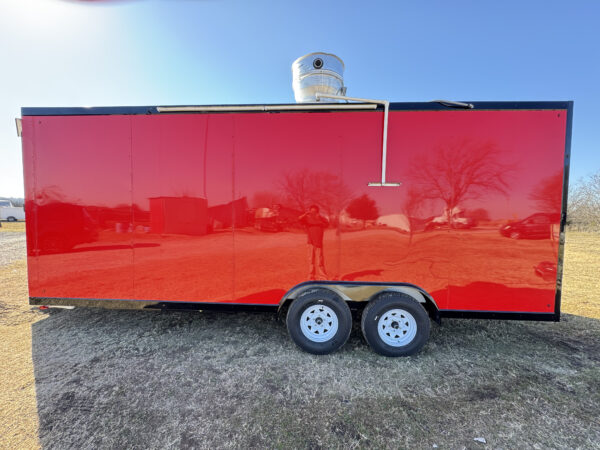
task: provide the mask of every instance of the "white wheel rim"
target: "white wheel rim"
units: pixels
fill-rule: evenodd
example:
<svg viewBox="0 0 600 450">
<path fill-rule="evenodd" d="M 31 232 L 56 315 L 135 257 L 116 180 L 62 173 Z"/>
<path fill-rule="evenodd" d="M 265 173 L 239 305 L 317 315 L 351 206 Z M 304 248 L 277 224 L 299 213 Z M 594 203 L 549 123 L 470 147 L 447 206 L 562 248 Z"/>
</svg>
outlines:
<svg viewBox="0 0 600 450">
<path fill-rule="evenodd" d="M 313 342 L 325 342 L 331 339 L 336 333 L 338 329 L 338 319 L 336 314 L 329 306 L 315 304 L 308 307 L 303 313 L 300 319 L 300 324 L 301 330 L 306 338 Z"/>
<path fill-rule="evenodd" d="M 395 347 L 405 346 L 412 342 L 416 335 L 417 331 L 417 326 L 416 321 L 410 313 L 402 309 L 391 309 L 383 314 L 378 321 L 377 328 L 379 336 L 385 344 Z"/>
</svg>

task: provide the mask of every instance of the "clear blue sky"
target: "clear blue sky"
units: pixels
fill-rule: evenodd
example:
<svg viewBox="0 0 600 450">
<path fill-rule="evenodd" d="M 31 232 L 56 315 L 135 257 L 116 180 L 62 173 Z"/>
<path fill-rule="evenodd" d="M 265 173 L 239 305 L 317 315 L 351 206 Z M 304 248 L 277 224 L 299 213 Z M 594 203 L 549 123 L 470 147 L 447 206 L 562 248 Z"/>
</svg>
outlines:
<svg viewBox="0 0 600 450">
<path fill-rule="evenodd" d="M 77 106 L 251 103 L 293 102 L 290 65 L 295 58 L 313 50 L 337 53 L 346 63 L 345 81 L 349 95 L 403 101 L 427 101 L 438 98 L 461 100 L 575 100 L 572 151 L 572 181 L 600 169 L 600 1 L 401 1 L 379 2 L 289 1 L 145 0 L 90 2 L 59 0 L 0 0 L 0 196 L 21 196 L 23 192 L 20 141 L 15 132 L 14 118 L 20 116 L 20 106 Z"/>
</svg>

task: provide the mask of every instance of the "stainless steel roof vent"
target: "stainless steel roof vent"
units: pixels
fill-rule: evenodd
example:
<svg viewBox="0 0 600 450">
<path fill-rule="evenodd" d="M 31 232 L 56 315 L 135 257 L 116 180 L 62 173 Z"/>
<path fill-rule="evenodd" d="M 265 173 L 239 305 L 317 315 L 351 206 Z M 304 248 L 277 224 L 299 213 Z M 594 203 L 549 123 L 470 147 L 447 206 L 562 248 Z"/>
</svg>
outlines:
<svg viewBox="0 0 600 450">
<path fill-rule="evenodd" d="M 292 85 L 296 102 L 301 103 L 317 102 L 316 93 L 344 96 L 346 92 L 343 81 L 344 63 L 340 58 L 332 54 L 320 52 L 315 52 L 303 56 L 295 60 L 292 64 L 292 70 L 293 80 Z M 327 99 L 328 102 L 335 102 L 343 100 Z"/>
</svg>

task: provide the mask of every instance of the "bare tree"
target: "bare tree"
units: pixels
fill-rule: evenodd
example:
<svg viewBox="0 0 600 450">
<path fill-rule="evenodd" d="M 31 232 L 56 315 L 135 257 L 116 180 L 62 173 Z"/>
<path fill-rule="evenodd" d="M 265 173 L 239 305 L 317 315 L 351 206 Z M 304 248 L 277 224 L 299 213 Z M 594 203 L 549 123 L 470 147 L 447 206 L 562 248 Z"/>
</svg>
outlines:
<svg viewBox="0 0 600 450">
<path fill-rule="evenodd" d="M 560 208 L 562 193 L 562 170 L 552 175 L 543 179 L 530 193 L 529 198 L 535 202 L 536 206 L 540 212 L 554 213 Z"/>
<path fill-rule="evenodd" d="M 460 204 L 467 200 L 479 198 L 482 194 L 493 193 L 507 194 L 509 186 L 508 182 L 509 176 L 513 169 L 513 165 L 501 162 L 500 153 L 495 144 L 491 142 L 478 143 L 468 139 L 461 139 L 446 142 L 438 146 L 431 155 L 416 157 L 410 168 L 410 177 L 419 189 L 424 200 L 443 200 L 447 212 L 452 226 L 452 214 Z"/>
<path fill-rule="evenodd" d="M 353 195 L 350 190 L 337 175 L 326 172 L 314 172 L 307 169 L 297 171 L 286 174 L 279 182 L 279 186 L 287 200 L 292 206 L 302 211 L 306 211 L 311 204 L 318 204 L 331 218 L 337 217 L 344 208 Z"/>
<path fill-rule="evenodd" d="M 24 200 L 23 198 L 11 197 L 0 197 L 0 200 L 9 200 L 13 206 L 17 207 L 21 207 L 24 206 Z"/>
<path fill-rule="evenodd" d="M 301 211 L 306 211 L 311 204 L 314 193 L 314 175 L 310 173 L 307 169 L 304 169 L 299 171 L 285 174 L 279 184 L 288 201 L 296 208 Z"/>
<path fill-rule="evenodd" d="M 568 213 L 569 223 L 577 228 L 596 231 L 600 231 L 600 169 L 597 172 L 584 178 L 579 180 L 573 187 L 569 196 Z"/>
</svg>

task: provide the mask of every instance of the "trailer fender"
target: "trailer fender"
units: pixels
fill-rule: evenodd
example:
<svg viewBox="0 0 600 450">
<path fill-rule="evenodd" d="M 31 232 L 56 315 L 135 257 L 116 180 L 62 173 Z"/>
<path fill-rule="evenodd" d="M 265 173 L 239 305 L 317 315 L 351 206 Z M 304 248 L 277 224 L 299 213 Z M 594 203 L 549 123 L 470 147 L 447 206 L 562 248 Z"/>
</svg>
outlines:
<svg viewBox="0 0 600 450">
<path fill-rule="evenodd" d="M 404 293 L 410 296 L 422 304 L 432 319 L 440 324 L 440 318 L 439 309 L 434 299 L 423 289 L 415 285 L 408 283 L 397 283 L 393 284 L 370 282 L 311 281 L 302 283 L 293 287 L 284 295 L 280 301 L 278 309 L 278 314 L 287 308 L 294 299 L 307 290 L 317 288 L 330 290 L 337 294 L 345 301 L 351 304 L 358 305 L 367 303 L 383 293 L 392 291 Z"/>
<path fill-rule="evenodd" d="M 386 292 L 400 292 L 409 295 L 420 303 L 425 309 L 432 320 L 441 325 L 441 318 L 438 307 L 434 299 L 428 293 L 417 287 L 397 286 L 390 286 L 389 288 L 383 289 L 375 294 L 368 300 L 370 301 L 375 299 Z"/>
</svg>

